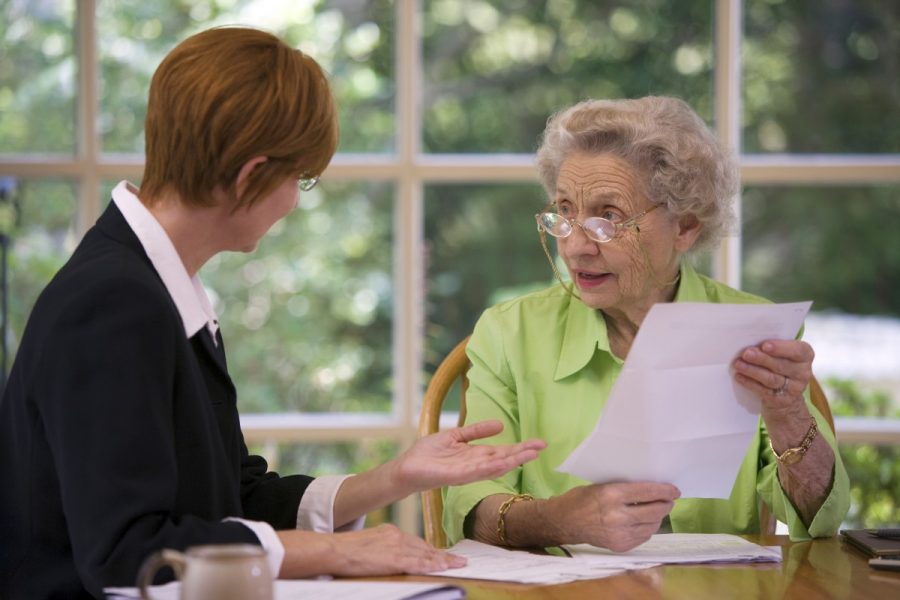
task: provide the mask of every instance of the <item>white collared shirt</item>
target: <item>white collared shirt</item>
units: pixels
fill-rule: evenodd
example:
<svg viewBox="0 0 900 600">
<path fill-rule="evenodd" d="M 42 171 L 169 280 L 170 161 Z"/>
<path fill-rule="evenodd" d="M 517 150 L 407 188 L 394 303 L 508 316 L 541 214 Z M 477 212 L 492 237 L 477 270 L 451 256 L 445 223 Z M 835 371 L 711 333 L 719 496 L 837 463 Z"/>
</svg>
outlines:
<svg viewBox="0 0 900 600">
<path fill-rule="evenodd" d="M 215 345 L 218 326 L 218 318 L 198 275 L 189 275 L 172 242 L 161 225 L 137 197 L 138 189 L 126 181 L 121 181 L 112 192 L 112 199 L 141 244 L 175 304 L 184 325 L 186 337 L 191 338 L 205 326 Z M 297 528 L 327 533 L 360 529 L 364 523 L 364 516 L 335 530 L 333 522 L 334 501 L 341 484 L 350 475 L 329 475 L 315 478 L 305 490 L 298 508 Z M 242 523 L 254 531 L 266 551 L 273 575 L 279 574 L 285 550 L 274 529 L 268 523 L 237 518 L 226 518 Z"/>
</svg>

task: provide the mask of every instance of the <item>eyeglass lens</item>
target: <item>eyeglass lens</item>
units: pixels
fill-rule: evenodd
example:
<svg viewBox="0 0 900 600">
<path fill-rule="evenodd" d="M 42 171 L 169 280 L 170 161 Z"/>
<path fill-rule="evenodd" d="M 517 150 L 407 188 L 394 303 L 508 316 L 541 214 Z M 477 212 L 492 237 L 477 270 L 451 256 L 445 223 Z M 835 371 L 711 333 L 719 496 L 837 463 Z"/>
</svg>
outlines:
<svg viewBox="0 0 900 600">
<path fill-rule="evenodd" d="M 616 233 L 616 226 L 609 220 L 597 217 L 588 218 L 582 223 L 571 221 L 555 213 L 544 212 L 539 215 L 539 222 L 546 232 L 555 237 L 568 237 L 572 233 L 573 223 L 581 226 L 588 238 L 600 242 L 607 242 L 613 239 Z"/>
</svg>

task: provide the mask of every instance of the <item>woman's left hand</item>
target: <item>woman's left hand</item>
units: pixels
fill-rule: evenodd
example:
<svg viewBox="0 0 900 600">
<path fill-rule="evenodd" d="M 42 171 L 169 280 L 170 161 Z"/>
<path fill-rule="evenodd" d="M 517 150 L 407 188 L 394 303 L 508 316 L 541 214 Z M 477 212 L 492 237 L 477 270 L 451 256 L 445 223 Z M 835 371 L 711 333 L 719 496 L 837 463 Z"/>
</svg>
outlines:
<svg viewBox="0 0 900 600">
<path fill-rule="evenodd" d="M 746 348 L 734 362 L 735 378 L 737 382 L 754 393 L 761 400 L 763 407 L 763 416 L 786 416 L 800 412 L 808 417 L 803 400 L 803 393 L 812 377 L 813 348 L 807 343 L 800 340 L 767 340 L 758 345 Z"/>
<path fill-rule="evenodd" d="M 504 427 L 500 421 L 488 420 L 430 435 L 417 440 L 414 445 L 395 460 L 393 473 L 395 484 L 409 493 L 450 485 L 459 485 L 479 480 L 496 478 L 516 467 L 537 457 L 539 451 L 546 446 L 545 442 L 535 439 L 509 445 L 469 444 L 473 440 L 490 437 L 501 432 Z"/>
<path fill-rule="evenodd" d="M 804 400 L 803 393 L 812 377 L 813 348 L 807 343 L 797 340 L 767 340 L 757 346 L 746 348 L 734 362 L 736 381 L 754 393 L 762 401 L 762 417 L 765 423 L 772 449 L 778 455 L 791 448 L 797 448 L 812 434 L 799 461 L 788 463 L 778 461 L 778 481 L 808 527 L 830 492 L 835 460 L 834 451 L 810 424 L 811 415 Z"/>
</svg>

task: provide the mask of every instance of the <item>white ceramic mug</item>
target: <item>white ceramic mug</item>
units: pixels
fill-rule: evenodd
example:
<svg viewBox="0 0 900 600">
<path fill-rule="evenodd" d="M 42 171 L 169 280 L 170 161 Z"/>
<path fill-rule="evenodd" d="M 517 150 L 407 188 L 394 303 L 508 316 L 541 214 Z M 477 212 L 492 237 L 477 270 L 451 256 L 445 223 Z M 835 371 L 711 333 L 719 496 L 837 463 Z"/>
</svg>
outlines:
<svg viewBox="0 0 900 600">
<path fill-rule="evenodd" d="M 264 550 L 258 546 L 246 544 L 210 545 L 190 547 L 183 553 L 175 550 L 165 549 L 152 555 L 145 560 L 138 575 L 138 584 L 143 600 L 152 600 L 147 591 L 157 571 L 164 566 L 172 567 L 181 583 L 180 600 L 273 600 L 273 581 Z"/>
</svg>

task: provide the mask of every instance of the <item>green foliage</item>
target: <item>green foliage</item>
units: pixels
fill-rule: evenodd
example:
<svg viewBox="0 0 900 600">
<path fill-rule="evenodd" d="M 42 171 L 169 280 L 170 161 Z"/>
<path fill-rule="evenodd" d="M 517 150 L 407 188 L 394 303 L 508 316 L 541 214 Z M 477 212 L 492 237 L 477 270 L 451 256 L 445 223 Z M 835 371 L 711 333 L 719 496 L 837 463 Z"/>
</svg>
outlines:
<svg viewBox="0 0 900 600">
<path fill-rule="evenodd" d="M 27 152 L 75 153 L 75 82 L 77 74 L 74 52 L 74 30 L 75 14 L 74 3 L 70 0 L 53 3 L 4 2 L 0 7 L 0 125 L 0 154 Z"/>
<path fill-rule="evenodd" d="M 345 412 L 390 410 L 392 391 L 391 325 L 393 305 L 391 239 L 392 189 L 389 185 L 340 184 L 324 182 L 313 191 L 301 194 L 300 208 L 272 228 L 255 253 L 217 256 L 204 267 L 200 274 L 216 298 L 216 307 L 229 357 L 229 367 L 238 388 L 242 412 Z"/>
<path fill-rule="evenodd" d="M 212 26 L 231 25 L 252 25 L 271 31 L 316 59 L 330 75 L 340 110 L 339 114 L 342 133 L 339 152 L 386 152 L 392 149 L 395 126 L 393 114 L 394 106 L 393 5 L 389 0 L 282 2 L 267 0 L 207 0 L 202 2 L 122 0 L 115 2 L 98 2 L 96 27 L 105 34 L 98 37 L 102 88 L 109 93 L 101 93 L 101 130 L 105 152 L 143 152 L 143 123 L 146 110 L 146 95 L 152 74 L 166 53 L 177 43 L 192 34 Z"/>
<path fill-rule="evenodd" d="M 900 447 L 865 444 L 840 444 L 839 451 L 849 475 L 851 484 L 851 508 L 844 522 L 847 527 L 874 527 L 900 523 Z M 867 391 L 860 384 L 846 380 L 829 379 L 824 383 L 828 386 L 829 403 L 835 416 L 877 417 L 882 418 L 900 418 L 900 409 L 884 391 Z"/>
<path fill-rule="evenodd" d="M 546 203 L 542 189 L 537 185 L 494 184 L 490 185 L 437 185 L 426 188 L 425 205 L 425 231 L 428 280 L 427 296 L 426 363 L 432 371 L 443 357 L 461 339 L 470 333 L 482 311 L 496 300 L 497 291 L 510 288 L 545 287 L 551 283 L 553 275 L 540 246 L 533 215 Z"/>
<path fill-rule="evenodd" d="M 900 186 L 886 186 L 825 188 L 804 186 L 787 188 L 748 187 L 743 194 L 743 288 L 778 301 L 814 300 L 814 311 L 834 310 L 855 314 L 900 315 L 900 238 L 892 233 L 900 230 Z"/>
<path fill-rule="evenodd" d="M 54 180 L 43 180 L 38 182 L 26 181 L 18 182 L 16 188 L 12 193 L 18 196 L 22 211 L 19 217 L 21 225 L 10 232 L 11 243 L 8 259 L 9 281 L 9 327 L 7 342 L 10 355 L 6 367 L 10 367 L 32 307 L 40 292 L 73 251 L 77 241 L 75 219 L 76 207 L 74 186 L 69 182 Z"/>
<path fill-rule="evenodd" d="M 683 97 L 707 120 L 712 120 L 712 3 L 707 0 L 672 2 L 664 0 L 623 0 L 604 2 L 581 0 L 515 0 L 477 1 L 436 0 L 423 3 L 423 46 L 426 86 L 424 101 L 424 147 L 430 152 L 532 152 L 550 114 L 575 102 L 589 98 L 620 97 L 667 94 Z"/>
<path fill-rule="evenodd" d="M 880 0 L 857 0 L 853 2 L 812 0 L 745 0 L 743 151 L 751 152 L 829 153 L 900 152 L 900 80 L 897 76 L 896 56 L 900 56 L 900 11 L 896 2 Z"/>
</svg>

